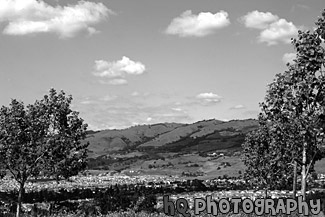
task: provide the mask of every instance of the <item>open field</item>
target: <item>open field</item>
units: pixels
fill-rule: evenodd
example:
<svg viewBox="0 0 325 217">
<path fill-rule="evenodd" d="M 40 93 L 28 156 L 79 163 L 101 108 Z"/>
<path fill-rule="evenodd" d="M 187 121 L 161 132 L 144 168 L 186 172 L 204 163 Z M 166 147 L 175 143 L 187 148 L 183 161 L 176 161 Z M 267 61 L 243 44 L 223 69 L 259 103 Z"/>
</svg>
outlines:
<svg viewBox="0 0 325 217">
<path fill-rule="evenodd" d="M 239 177 L 245 170 L 245 166 L 241 160 L 240 153 L 239 151 L 229 154 L 228 150 L 220 150 L 221 155 L 211 156 L 202 156 L 196 153 L 187 154 L 165 153 L 157 154 L 153 157 L 149 158 L 131 158 L 129 157 L 131 153 L 124 155 L 119 154 L 118 158 L 119 160 L 103 168 L 102 172 L 117 171 L 127 175 L 162 175 L 167 176 L 171 175 L 184 176 L 184 178 L 211 179 L 226 175 L 229 177 Z M 315 167 L 315 172 L 325 174 L 325 159 L 316 162 Z M 97 170 L 90 170 L 94 173 L 98 173 Z"/>
</svg>

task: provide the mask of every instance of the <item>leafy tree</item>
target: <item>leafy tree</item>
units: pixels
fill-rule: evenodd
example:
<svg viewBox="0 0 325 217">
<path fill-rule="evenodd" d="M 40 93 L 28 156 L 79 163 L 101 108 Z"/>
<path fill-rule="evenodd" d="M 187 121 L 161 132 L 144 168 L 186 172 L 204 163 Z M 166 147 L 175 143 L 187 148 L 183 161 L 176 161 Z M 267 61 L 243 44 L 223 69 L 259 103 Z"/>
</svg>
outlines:
<svg viewBox="0 0 325 217">
<path fill-rule="evenodd" d="M 83 123 L 83 119 L 78 116 L 78 112 L 70 110 L 72 96 L 66 96 L 63 91 L 58 93 L 53 88 L 49 90 L 49 95 L 45 95 L 43 99 L 37 101 L 25 107 L 23 103 L 16 100 L 12 99 L 8 107 L 3 106 L 0 111 L 0 164 L 11 173 L 14 178 L 19 184 L 19 191 L 17 211 L 16 216 L 20 216 L 20 210 L 25 184 L 29 177 L 36 177 L 40 175 L 45 175 L 58 177 L 62 176 L 66 178 L 76 174 L 86 166 L 87 148 L 88 144 L 82 144 L 81 141 L 85 138 L 87 125 Z"/>
<path fill-rule="evenodd" d="M 283 96 L 274 99 L 268 98 L 269 107 L 273 109 L 272 113 L 277 113 L 286 114 L 289 120 L 294 121 L 299 132 L 296 136 L 300 138 L 301 153 L 299 161 L 301 161 L 302 168 L 301 173 L 302 184 L 301 188 L 304 199 L 306 198 L 306 179 L 315 161 L 323 157 L 321 151 L 323 150 L 324 138 L 325 102 L 325 86 L 324 65 L 325 61 L 324 56 L 325 53 L 323 40 L 325 39 L 325 9 L 316 23 L 316 28 L 312 31 L 299 31 L 297 38 L 292 40 L 297 56 L 292 65 L 288 65 L 289 70 L 282 75 L 278 75 L 274 84 L 270 86 L 269 97 L 276 95 Z M 281 85 L 277 89 L 277 84 Z M 269 105 L 274 105 L 273 108 Z"/>
<path fill-rule="evenodd" d="M 291 149 L 286 146 L 283 136 L 284 136 L 278 128 L 261 115 L 259 117 L 259 128 L 249 133 L 246 137 L 245 142 L 243 145 L 243 153 L 242 157 L 244 163 L 247 167 L 244 176 L 249 181 L 251 185 L 265 189 L 266 198 L 267 196 L 267 189 L 279 189 L 288 188 L 287 184 L 292 180 L 293 176 L 292 169 L 290 165 L 291 159 Z"/>
<path fill-rule="evenodd" d="M 261 103 L 262 111 L 260 116 L 269 121 L 270 125 L 273 129 L 277 128 L 279 137 L 272 136 L 272 140 L 276 141 L 274 148 L 282 151 L 284 146 L 291 149 L 292 160 L 301 164 L 301 188 L 304 200 L 306 199 L 306 179 L 309 173 L 312 169 L 315 161 L 323 157 L 325 121 L 325 84 L 324 65 L 325 61 L 324 57 L 325 51 L 324 47 L 325 31 L 325 9 L 316 23 L 316 28 L 312 31 L 298 31 L 298 38 L 291 40 L 297 54 L 293 64 L 287 64 L 288 70 L 281 74 L 277 74 L 274 81 L 270 84 L 265 98 L 265 102 Z M 282 136 L 284 140 L 283 144 L 279 140 Z"/>
</svg>

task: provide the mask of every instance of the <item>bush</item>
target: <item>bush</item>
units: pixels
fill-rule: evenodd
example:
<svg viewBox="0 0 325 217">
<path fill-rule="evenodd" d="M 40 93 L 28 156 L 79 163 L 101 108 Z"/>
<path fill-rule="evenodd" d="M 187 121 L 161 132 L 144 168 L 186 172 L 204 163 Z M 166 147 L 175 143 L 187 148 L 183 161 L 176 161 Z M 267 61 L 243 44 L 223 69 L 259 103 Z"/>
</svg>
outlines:
<svg viewBox="0 0 325 217">
<path fill-rule="evenodd" d="M 131 207 L 131 198 L 124 194 L 123 193 L 111 195 L 103 193 L 101 193 L 97 195 L 95 199 L 96 203 L 100 208 L 102 214 L 106 214 L 110 212 L 120 211 L 124 211 Z"/>
<path fill-rule="evenodd" d="M 151 195 L 146 195 L 142 201 L 140 203 L 137 208 L 137 212 L 139 212 L 143 211 L 151 213 L 155 211 L 156 211 L 155 205 L 156 207 L 157 203 L 157 199 L 155 195 L 153 194 L 149 194 Z"/>
</svg>

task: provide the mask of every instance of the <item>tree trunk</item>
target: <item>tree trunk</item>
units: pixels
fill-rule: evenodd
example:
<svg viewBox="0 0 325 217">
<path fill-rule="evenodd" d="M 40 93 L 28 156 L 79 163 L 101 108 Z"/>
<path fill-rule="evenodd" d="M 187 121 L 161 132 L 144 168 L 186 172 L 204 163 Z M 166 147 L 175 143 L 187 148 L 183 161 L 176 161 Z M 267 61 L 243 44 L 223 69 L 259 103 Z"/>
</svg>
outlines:
<svg viewBox="0 0 325 217">
<path fill-rule="evenodd" d="M 293 185 L 293 199 L 297 198 L 296 197 L 297 182 L 297 161 L 294 161 L 294 170 Z"/>
<path fill-rule="evenodd" d="M 303 151 L 302 156 L 303 154 L 302 164 L 301 181 L 301 193 L 303 197 L 303 201 L 307 200 L 306 199 L 306 174 L 307 176 L 306 171 L 306 160 L 307 162 L 306 155 L 307 147 L 305 146 L 307 146 L 306 142 L 304 142 L 303 147 Z"/>
<path fill-rule="evenodd" d="M 21 207 L 22 200 L 24 191 L 24 185 L 25 183 L 23 182 L 19 184 L 21 185 L 20 186 L 19 191 L 17 204 L 16 217 L 20 217 Z"/>
<path fill-rule="evenodd" d="M 265 188 L 265 199 L 267 199 L 268 195 L 268 193 L 267 195 L 268 190 L 269 189 Z"/>
</svg>

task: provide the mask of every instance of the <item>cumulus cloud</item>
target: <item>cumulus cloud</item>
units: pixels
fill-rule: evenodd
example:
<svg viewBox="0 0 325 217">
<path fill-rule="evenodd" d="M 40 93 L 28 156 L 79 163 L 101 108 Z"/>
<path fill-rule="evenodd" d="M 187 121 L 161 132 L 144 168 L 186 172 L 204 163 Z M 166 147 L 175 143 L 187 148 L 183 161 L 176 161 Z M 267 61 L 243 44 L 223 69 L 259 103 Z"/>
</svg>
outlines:
<svg viewBox="0 0 325 217">
<path fill-rule="evenodd" d="M 211 92 L 207 93 L 201 93 L 196 96 L 196 98 L 200 100 L 200 101 L 203 105 L 207 105 L 216 103 L 220 102 L 221 98 L 220 96 Z"/>
<path fill-rule="evenodd" d="M 276 15 L 271 14 L 273 13 L 267 12 L 260 12 L 256 10 L 251 12 L 250 12 L 246 15 L 242 17 L 242 21 L 243 21 L 246 27 L 250 28 L 263 29 L 267 28 L 269 24 L 278 20 L 280 18 Z"/>
<path fill-rule="evenodd" d="M 269 45 L 274 45 L 280 43 L 278 42 L 289 43 L 291 42 L 291 38 L 297 35 L 298 29 L 292 22 L 289 22 L 284 19 L 281 19 L 271 24 L 270 25 L 267 29 L 263 30 L 260 34 L 259 39 L 260 42 L 265 42 Z"/>
<path fill-rule="evenodd" d="M 3 31 L 4 34 L 13 35 L 25 35 L 35 33 L 42 33 L 53 32 L 57 34 L 62 38 L 67 38 L 75 36 L 78 33 L 82 31 L 87 31 L 90 35 L 95 33 L 98 31 L 92 26 L 107 18 L 109 14 L 113 14 L 113 12 L 107 8 L 104 4 L 85 1 L 79 1 L 76 5 L 60 6 L 53 7 L 41 0 L 0 0 L 0 22 L 6 22 L 7 24 Z"/>
<path fill-rule="evenodd" d="M 124 78 L 128 75 L 139 75 L 144 73 L 146 69 L 144 64 L 130 60 L 130 58 L 123 56 L 121 60 L 116 61 L 112 62 L 108 62 L 104 60 L 97 60 L 95 61 L 94 70 L 93 74 L 98 77 L 109 80 L 101 80 L 102 83 L 106 83 L 114 85 L 119 85 L 128 83 L 126 82 L 128 81 Z"/>
<path fill-rule="evenodd" d="M 291 64 L 295 62 L 293 61 L 296 57 L 296 53 L 286 53 L 284 54 L 282 59 L 285 64 L 289 63 Z"/>
<path fill-rule="evenodd" d="M 275 45 L 281 42 L 284 43 L 291 43 L 291 38 L 297 35 L 298 29 L 293 23 L 288 21 L 284 19 L 280 19 L 277 15 L 273 15 L 273 14 L 269 12 L 264 12 L 254 11 L 249 13 L 241 18 L 243 21 L 246 27 L 251 28 L 260 29 L 261 31 L 258 37 L 258 41 L 267 43 L 269 45 Z"/>
<path fill-rule="evenodd" d="M 224 11 L 219 12 L 214 14 L 209 12 L 202 12 L 197 15 L 193 14 L 191 10 L 184 11 L 179 17 L 174 18 L 167 28 L 165 32 L 172 35 L 178 35 L 181 37 L 190 37 L 188 36 L 202 37 L 211 34 L 216 30 L 227 26 L 231 23 L 228 18 L 228 13 Z"/>
</svg>

